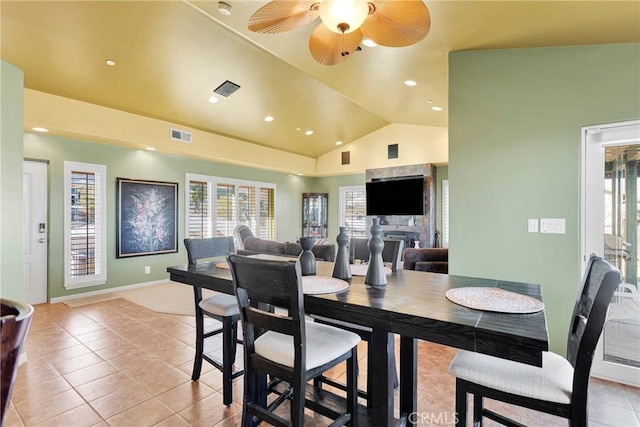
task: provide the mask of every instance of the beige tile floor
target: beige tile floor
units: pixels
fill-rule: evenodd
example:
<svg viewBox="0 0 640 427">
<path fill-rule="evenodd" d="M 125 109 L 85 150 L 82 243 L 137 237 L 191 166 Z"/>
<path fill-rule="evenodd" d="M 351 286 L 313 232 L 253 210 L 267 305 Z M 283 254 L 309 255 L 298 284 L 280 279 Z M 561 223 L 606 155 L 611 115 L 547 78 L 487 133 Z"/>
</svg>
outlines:
<svg viewBox="0 0 640 427">
<path fill-rule="evenodd" d="M 190 377 L 194 352 L 194 321 L 192 317 L 157 313 L 123 299 L 108 301 L 72 308 L 60 303 L 37 305 L 26 344 L 27 362 L 19 367 L 6 423 L 6 427 L 29 426 L 79 427 L 84 426 L 236 426 L 240 424 L 241 404 L 235 403 L 227 408 L 222 403 L 221 374 L 205 362 L 200 382 L 191 382 Z M 454 411 L 454 380 L 446 371 L 455 349 L 419 341 L 418 408 L 423 425 L 451 425 Z M 590 388 L 590 426 L 632 427 L 640 426 L 640 389 L 594 379 Z M 532 426 L 567 426 L 566 420 L 490 401 L 487 406 L 501 409 L 523 423 Z M 366 344 L 362 342 L 359 354 L 361 371 L 359 387 L 364 387 L 366 380 Z M 242 381 L 239 377 L 234 384 L 234 400 L 241 403 Z M 327 420 L 309 413 L 308 425 L 327 425 Z M 343 374 L 344 368 L 337 368 L 332 374 L 338 378 Z M 280 412 L 286 413 L 286 407 L 281 407 Z"/>
</svg>

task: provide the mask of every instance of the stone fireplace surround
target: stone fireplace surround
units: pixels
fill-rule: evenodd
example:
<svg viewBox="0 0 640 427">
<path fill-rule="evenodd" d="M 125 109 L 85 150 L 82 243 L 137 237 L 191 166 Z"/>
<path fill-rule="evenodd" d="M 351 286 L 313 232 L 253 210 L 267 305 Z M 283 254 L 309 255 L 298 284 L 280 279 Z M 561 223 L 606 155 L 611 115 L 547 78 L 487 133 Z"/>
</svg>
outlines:
<svg viewBox="0 0 640 427">
<path fill-rule="evenodd" d="M 423 175 L 424 181 L 424 214 L 420 216 L 407 216 L 403 215 L 389 216 L 379 216 L 384 237 L 395 238 L 404 238 L 406 247 L 411 247 L 414 241 L 419 240 L 419 247 L 433 247 L 435 238 L 436 212 L 435 208 L 436 182 L 436 167 L 432 164 L 417 164 L 404 166 L 373 169 L 367 169 L 365 174 L 366 182 L 381 178 L 394 178 Z M 373 216 L 367 216 L 367 230 L 371 228 Z"/>
</svg>

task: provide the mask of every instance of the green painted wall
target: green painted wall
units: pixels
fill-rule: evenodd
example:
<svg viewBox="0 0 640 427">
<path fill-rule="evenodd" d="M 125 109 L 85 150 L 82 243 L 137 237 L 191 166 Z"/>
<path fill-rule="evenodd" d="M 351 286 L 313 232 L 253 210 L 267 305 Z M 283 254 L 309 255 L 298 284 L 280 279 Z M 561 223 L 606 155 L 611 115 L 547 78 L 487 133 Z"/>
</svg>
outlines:
<svg viewBox="0 0 640 427">
<path fill-rule="evenodd" d="M 55 298 L 168 278 L 165 270 L 167 266 L 185 263 L 186 255 L 182 241 L 184 237 L 184 173 L 193 173 L 275 183 L 277 187 L 276 241 L 295 241 L 301 234 L 302 192 L 329 192 L 329 223 L 328 238 L 333 244 L 338 233 L 339 197 L 339 187 L 347 185 L 365 185 L 365 174 L 357 174 L 319 178 L 308 178 L 238 166 L 211 162 L 86 141 L 35 133 L 25 133 L 24 138 L 24 157 L 49 161 L 50 198 L 49 259 L 49 298 Z M 108 279 L 107 284 L 68 291 L 64 289 L 63 224 L 63 164 L 64 160 L 107 165 L 108 232 L 107 253 L 108 258 L 107 269 Z M 179 253 L 167 254 L 119 259 L 115 258 L 115 196 L 116 177 L 174 182 L 179 182 L 179 214 L 178 223 Z M 151 266 L 151 274 L 144 274 L 144 266 Z"/>
<path fill-rule="evenodd" d="M 23 71 L 4 61 L 0 61 L 0 214 L 0 286 L 0 296 L 13 300 L 24 301 L 25 295 L 24 291 L 22 215 L 23 205 L 23 174 L 22 170 L 23 150 Z"/>
<path fill-rule="evenodd" d="M 126 148 L 110 145 L 39 134 L 27 133 L 24 137 L 24 157 L 50 161 L 50 231 L 49 262 L 49 297 L 52 298 L 163 279 L 167 277 L 166 266 L 186 263 L 186 253 L 182 240 L 184 236 L 184 173 L 193 173 L 275 183 L 277 187 L 276 208 L 276 239 L 282 241 L 294 241 L 301 233 L 301 193 L 311 191 L 312 179 L 250 168 L 211 162 Z M 108 182 L 107 199 L 108 226 L 107 263 L 108 281 L 106 285 L 85 288 L 68 291 L 64 289 L 63 247 L 63 165 L 64 160 L 107 165 Z M 167 254 L 119 259 L 115 258 L 115 236 L 116 212 L 115 199 L 116 177 L 174 182 L 179 182 L 179 204 L 178 225 L 179 253 Z M 144 274 L 144 266 L 151 266 L 151 274 Z"/>
<path fill-rule="evenodd" d="M 582 126 L 640 118 L 640 44 L 613 45 L 460 52 L 451 53 L 449 59 L 449 170 L 451 222 L 450 273 L 540 283 L 543 288 L 552 350 L 564 354 L 569 319 L 581 278 L 580 221 L 580 130 Z M 566 235 L 527 233 L 527 218 L 566 218 Z"/>
</svg>

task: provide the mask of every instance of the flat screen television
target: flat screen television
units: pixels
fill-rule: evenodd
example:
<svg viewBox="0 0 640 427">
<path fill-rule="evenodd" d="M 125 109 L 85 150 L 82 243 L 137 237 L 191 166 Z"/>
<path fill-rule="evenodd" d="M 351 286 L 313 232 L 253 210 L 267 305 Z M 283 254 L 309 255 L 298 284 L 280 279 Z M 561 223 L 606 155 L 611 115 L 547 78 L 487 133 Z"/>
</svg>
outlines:
<svg viewBox="0 0 640 427">
<path fill-rule="evenodd" d="M 366 207 L 367 215 L 424 215 L 423 181 L 423 176 L 414 177 L 373 180 L 366 183 Z"/>
</svg>

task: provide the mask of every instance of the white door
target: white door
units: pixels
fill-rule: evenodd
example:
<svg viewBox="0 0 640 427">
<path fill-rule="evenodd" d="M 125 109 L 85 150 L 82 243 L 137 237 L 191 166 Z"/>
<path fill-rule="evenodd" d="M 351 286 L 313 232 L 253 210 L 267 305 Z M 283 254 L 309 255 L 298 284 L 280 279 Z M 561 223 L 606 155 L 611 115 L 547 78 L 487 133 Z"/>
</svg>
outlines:
<svg viewBox="0 0 640 427">
<path fill-rule="evenodd" d="M 48 242 L 48 225 L 47 216 L 48 196 L 47 163 L 31 161 L 25 161 L 23 168 L 23 193 L 24 215 L 23 219 L 24 249 L 24 275 L 25 297 L 26 302 L 30 304 L 47 303 L 47 264 Z"/>
<path fill-rule="evenodd" d="M 594 253 L 605 258 L 619 268 L 623 277 L 623 282 L 616 292 L 610 304 L 606 324 L 595 354 L 591 375 L 640 387 L 640 300 L 638 290 L 639 286 L 640 246 L 640 181 L 638 172 L 640 168 L 640 121 L 634 121 L 582 128 L 583 158 L 583 212 L 583 271 L 590 254 Z"/>
</svg>

